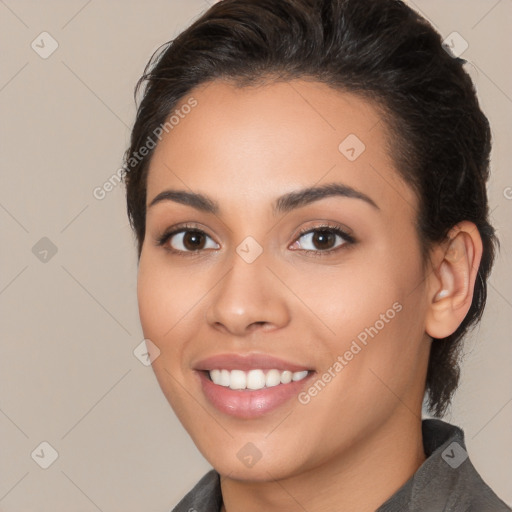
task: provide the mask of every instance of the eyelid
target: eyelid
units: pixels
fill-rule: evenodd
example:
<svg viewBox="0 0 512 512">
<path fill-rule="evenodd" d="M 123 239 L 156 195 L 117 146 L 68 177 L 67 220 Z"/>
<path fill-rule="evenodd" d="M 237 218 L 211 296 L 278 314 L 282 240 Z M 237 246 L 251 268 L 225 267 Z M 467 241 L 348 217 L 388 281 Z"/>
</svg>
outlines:
<svg viewBox="0 0 512 512">
<path fill-rule="evenodd" d="M 324 221 L 318 220 L 315 222 L 320 222 L 320 224 L 313 224 L 309 227 L 301 228 L 295 237 L 295 239 L 307 233 L 323 230 L 327 230 L 338 231 L 340 234 L 342 236 L 349 241 L 353 242 L 357 241 L 353 235 L 353 230 L 343 224 L 337 222 L 331 221 Z"/>
</svg>

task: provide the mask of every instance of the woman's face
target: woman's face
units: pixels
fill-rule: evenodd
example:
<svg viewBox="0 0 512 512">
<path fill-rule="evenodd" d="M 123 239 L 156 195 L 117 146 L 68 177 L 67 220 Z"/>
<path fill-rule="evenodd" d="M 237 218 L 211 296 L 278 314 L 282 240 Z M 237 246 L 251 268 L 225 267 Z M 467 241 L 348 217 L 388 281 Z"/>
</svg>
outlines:
<svg viewBox="0 0 512 512">
<path fill-rule="evenodd" d="M 352 94 L 335 91 L 322 84 L 298 80 L 242 89 L 218 80 L 191 92 L 198 105 L 182 110 L 179 119 L 157 145 L 148 173 L 146 234 L 141 254 L 138 281 L 138 297 L 143 334 L 158 348 L 153 367 L 164 394 L 201 452 L 220 473 L 241 479 L 264 480 L 294 475 L 334 461 L 349 461 L 356 447 L 370 452 L 385 435 L 387 440 L 402 433 L 404 425 L 419 424 L 430 341 L 424 330 L 428 299 L 418 237 L 415 227 L 417 198 L 396 172 L 386 141 L 386 129 L 376 109 L 368 102 Z"/>
</svg>

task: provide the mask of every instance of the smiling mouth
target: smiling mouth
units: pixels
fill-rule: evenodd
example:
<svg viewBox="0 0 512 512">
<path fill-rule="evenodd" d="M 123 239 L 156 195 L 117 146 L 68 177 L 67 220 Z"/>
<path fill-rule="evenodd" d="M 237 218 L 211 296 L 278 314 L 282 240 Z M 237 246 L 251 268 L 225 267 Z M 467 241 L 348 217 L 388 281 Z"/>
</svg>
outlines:
<svg viewBox="0 0 512 512">
<path fill-rule="evenodd" d="M 231 370 L 223 369 L 214 369 L 203 371 L 206 375 L 214 384 L 228 388 L 232 390 L 248 391 L 270 388 L 300 381 L 307 377 L 312 372 L 307 370 L 293 372 L 288 370 L 283 371 L 276 369 L 252 369 L 247 371 L 236 369 Z"/>
<path fill-rule="evenodd" d="M 290 403 L 314 377 L 316 372 L 311 366 L 263 353 L 254 352 L 245 354 L 235 353 L 224 353 L 213 355 L 197 361 L 192 361 L 190 366 L 198 379 L 198 383 L 205 399 L 220 412 L 229 416 L 240 419 L 250 419 L 263 418 L 269 413 Z"/>
</svg>

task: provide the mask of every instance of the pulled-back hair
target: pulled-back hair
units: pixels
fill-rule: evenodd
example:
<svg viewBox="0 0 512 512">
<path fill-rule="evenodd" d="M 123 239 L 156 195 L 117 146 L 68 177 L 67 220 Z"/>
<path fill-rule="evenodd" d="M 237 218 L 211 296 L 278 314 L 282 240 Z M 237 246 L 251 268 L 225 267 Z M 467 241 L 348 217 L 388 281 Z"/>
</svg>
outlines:
<svg viewBox="0 0 512 512">
<path fill-rule="evenodd" d="M 465 61 L 454 57 L 445 50 L 440 36 L 425 19 L 399 0 L 222 0 L 204 13 L 188 28 L 153 54 L 136 86 L 135 95 L 145 86 L 131 135 L 131 144 L 125 155 L 125 177 L 128 215 L 137 240 L 139 259 L 145 234 L 147 172 L 153 149 L 141 158 L 137 153 L 166 122 L 180 101 L 184 101 L 196 86 L 218 79 L 227 80 L 240 87 L 280 80 L 305 79 L 324 83 L 335 89 L 360 95 L 377 106 L 387 128 L 389 152 L 401 177 L 415 192 L 418 198 L 417 228 L 425 264 L 432 244 L 445 240 L 449 229 L 466 219 L 476 224 L 483 242 L 483 252 L 470 309 L 457 330 L 446 338 L 432 340 L 426 384 L 428 410 L 437 417 L 443 415 L 459 382 L 459 359 L 462 339 L 469 328 L 480 320 L 486 302 L 487 282 L 498 242 L 488 218 L 487 185 L 491 136 L 488 120 L 481 111 L 471 79 L 463 68 Z"/>
</svg>

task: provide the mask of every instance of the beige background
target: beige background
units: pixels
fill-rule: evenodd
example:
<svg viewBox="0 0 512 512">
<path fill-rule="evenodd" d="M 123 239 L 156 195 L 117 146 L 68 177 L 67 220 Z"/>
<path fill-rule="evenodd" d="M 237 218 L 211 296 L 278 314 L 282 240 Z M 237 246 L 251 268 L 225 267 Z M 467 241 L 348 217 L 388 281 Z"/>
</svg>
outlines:
<svg viewBox="0 0 512 512">
<path fill-rule="evenodd" d="M 150 367 L 143 366 L 132 352 L 142 339 L 136 304 L 136 251 L 125 213 L 124 188 L 119 185 L 102 200 L 94 199 L 93 189 L 103 184 L 120 166 L 134 117 L 133 88 L 153 50 L 183 29 L 209 5 L 203 0 L 152 0 L 148 2 L 92 0 L 52 1 L 0 0 L 0 120 L 1 161 L 0 216 L 2 239 L 0 289 L 2 331 L 0 407 L 0 511 L 168 511 L 209 468 L 179 424 L 163 396 Z M 511 235 L 512 191 L 510 128 L 512 117 L 512 77 L 510 71 L 512 3 L 507 0 L 410 1 L 429 18 L 445 37 L 457 30 L 470 45 L 464 54 L 494 132 L 493 175 L 489 188 L 493 220 L 502 241 L 502 251 L 490 281 L 488 305 L 483 322 L 468 343 L 462 382 L 447 420 L 464 426 L 470 456 L 482 476 L 508 504 L 512 504 L 512 357 L 510 336 L 512 311 Z M 45 440 L 60 454 L 48 469 L 42 469 L 35 461 Z M 39 52 L 50 50 L 51 40 L 37 37 L 45 30 L 58 42 L 58 49 L 45 60 L 30 46 L 35 39 Z M 48 247 L 41 238 L 48 237 L 58 250 L 40 261 Z"/>
</svg>

